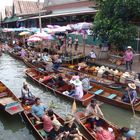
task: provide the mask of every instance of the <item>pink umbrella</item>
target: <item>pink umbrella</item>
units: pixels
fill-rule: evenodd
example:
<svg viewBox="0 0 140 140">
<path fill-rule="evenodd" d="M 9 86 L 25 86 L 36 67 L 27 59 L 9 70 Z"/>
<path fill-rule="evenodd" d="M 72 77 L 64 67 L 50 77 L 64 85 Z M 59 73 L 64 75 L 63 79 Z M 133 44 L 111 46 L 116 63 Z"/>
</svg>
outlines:
<svg viewBox="0 0 140 140">
<path fill-rule="evenodd" d="M 28 42 L 35 42 L 42 41 L 42 39 L 38 37 L 30 37 L 28 40 Z"/>
<path fill-rule="evenodd" d="M 32 36 L 33 37 L 38 37 L 42 39 L 49 40 L 53 40 L 54 39 L 53 36 L 44 32 L 40 33 L 37 33 Z"/>
</svg>

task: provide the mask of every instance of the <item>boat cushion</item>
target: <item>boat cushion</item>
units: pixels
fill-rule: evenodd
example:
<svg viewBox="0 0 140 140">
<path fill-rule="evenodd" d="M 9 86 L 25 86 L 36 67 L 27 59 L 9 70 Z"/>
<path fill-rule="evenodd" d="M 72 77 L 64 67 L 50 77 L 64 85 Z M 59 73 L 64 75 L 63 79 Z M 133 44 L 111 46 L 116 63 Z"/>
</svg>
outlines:
<svg viewBox="0 0 140 140">
<path fill-rule="evenodd" d="M 88 90 L 92 89 L 93 87 L 94 86 L 89 86 Z"/>
<path fill-rule="evenodd" d="M 8 93 L 7 92 L 3 92 L 1 93 L 0 94 L 0 98 L 7 96 L 8 96 Z"/>
<path fill-rule="evenodd" d="M 103 91 L 104 90 L 100 89 L 94 92 L 93 93 L 98 95 L 102 93 Z"/>
<path fill-rule="evenodd" d="M 109 95 L 107 98 L 112 99 L 116 97 L 118 95 L 114 94 Z"/>
<path fill-rule="evenodd" d="M 46 138 L 48 135 L 43 129 L 40 129 L 39 132 L 42 136 L 42 137 Z"/>
</svg>

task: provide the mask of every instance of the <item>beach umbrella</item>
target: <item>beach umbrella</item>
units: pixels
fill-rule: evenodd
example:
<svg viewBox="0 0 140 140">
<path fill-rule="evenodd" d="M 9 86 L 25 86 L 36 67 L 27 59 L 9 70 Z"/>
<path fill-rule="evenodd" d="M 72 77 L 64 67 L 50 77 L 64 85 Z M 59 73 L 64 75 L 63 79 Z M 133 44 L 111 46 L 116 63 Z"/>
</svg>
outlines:
<svg viewBox="0 0 140 140">
<path fill-rule="evenodd" d="M 31 42 L 35 42 L 42 41 L 42 39 L 38 37 L 31 37 L 26 41 Z"/>
<path fill-rule="evenodd" d="M 24 31 L 18 34 L 21 36 L 27 35 L 31 34 L 31 33 L 27 31 Z"/>
</svg>

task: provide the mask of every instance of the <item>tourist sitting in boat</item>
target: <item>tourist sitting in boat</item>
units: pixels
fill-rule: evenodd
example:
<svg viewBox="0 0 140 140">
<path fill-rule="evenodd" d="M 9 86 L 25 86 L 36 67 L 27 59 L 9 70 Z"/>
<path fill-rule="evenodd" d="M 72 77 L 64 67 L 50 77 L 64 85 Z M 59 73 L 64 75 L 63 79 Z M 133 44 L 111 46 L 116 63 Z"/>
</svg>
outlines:
<svg viewBox="0 0 140 140">
<path fill-rule="evenodd" d="M 137 96 L 136 85 L 133 83 L 129 83 L 127 88 L 126 89 L 126 93 L 123 95 L 122 100 L 123 102 L 130 103 L 135 103 L 137 100 Z"/>
<path fill-rule="evenodd" d="M 104 116 L 96 100 L 94 99 L 92 99 L 90 103 L 86 108 L 85 113 L 86 116 L 93 115 L 87 119 L 86 122 L 86 127 L 89 129 L 95 129 L 97 125 L 98 126 L 102 126 L 104 123 L 104 121 L 100 119 L 101 118 L 99 117 L 104 118 Z"/>
<path fill-rule="evenodd" d="M 47 110 L 46 106 L 42 105 L 40 99 L 41 98 L 36 98 L 35 101 L 35 103 L 32 107 L 32 108 L 31 112 L 33 116 L 34 116 L 37 121 L 41 121 L 44 114 L 45 114 Z"/>
<path fill-rule="evenodd" d="M 77 73 L 79 72 L 75 72 L 70 81 L 70 83 L 78 79 L 79 81 L 80 77 L 79 74 Z"/>
<path fill-rule="evenodd" d="M 90 80 L 88 75 L 84 75 L 82 80 L 82 84 L 85 91 L 86 90 L 87 91 L 91 89 L 92 87 L 90 84 Z"/>
<path fill-rule="evenodd" d="M 63 79 L 63 78 L 60 74 L 55 80 L 55 81 L 57 88 L 64 86 L 66 83 Z"/>
<path fill-rule="evenodd" d="M 122 135 L 122 137 L 124 137 L 128 140 L 135 139 L 136 131 L 134 130 L 132 130 L 126 127 L 122 127 L 120 130 L 120 131 Z"/>
<path fill-rule="evenodd" d="M 96 130 L 96 139 L 99 140 L 115 140 L 115 136 L 109 131 L 105 129 L 102 127 L 97 127 Z"/>
<path fill-rule="evenodd" d="M 26 103 L 30 105 L 34 103 L 35 101 L 35 97 L 30 91 L 26 82 L 23 82 L 23 86 L 21 90 L 21 94 L 23 94 L 21 96 L 23 103 Z"/>
<path fill-rule="evenodd" d="M 70 91 L 70 93 L 68 95 L 73 97 L 77 99 L 81 99 L 83 96 L 84 95 L 82 83 L 79 79 L 75 79 L 77 80 L 71 80 L 70 83 L 74 85 L 74 90 Z"/>
<path fill-rule="evenodd" d="M 48 138 L 51 140 L 58 140 L 63 138 L 63 135 L 64 129 L 60 122 L 57 120 L 55 120 L 51 123 L 53 124 L 53 128 L 50 132 Z"/>
<path fill-rule="evenodd" d="M 51 120 L 50 117 L 45 114 L 44 113 L 41 119 L 43 120 L 43 128 L 45 132 L 49 135 L 49 134 L 53 128 L 53 125 Z"/>
<path fill-rule="evenodd" d="M 82 135 L 79 131 L 75 123 L 74 122 L 75 118 L 71 115 L 67 115 L 65 119 L 64 126 L 63 138 L 67 140 L 82 140 Z"/>
</svg>

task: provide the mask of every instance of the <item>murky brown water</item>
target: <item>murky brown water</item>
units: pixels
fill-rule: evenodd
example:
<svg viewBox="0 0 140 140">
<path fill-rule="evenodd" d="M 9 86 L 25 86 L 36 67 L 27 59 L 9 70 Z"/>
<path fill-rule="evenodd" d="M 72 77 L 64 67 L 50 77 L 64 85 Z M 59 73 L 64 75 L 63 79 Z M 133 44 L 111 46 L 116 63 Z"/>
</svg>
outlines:
<svg viewBox="0 0 140 140">
<path fill-rule="evenodd" d="M 23 81 L 27 80 L 27 81 L 32 92 L 35 96 L 39 96 L 45 104 L 49 105 L 52 101 L 54 102 L 55 106 L 55 111 L 60 115 L 64 117 L 67 113 L 71 112 L 71 102 L 65 100 L 60 98 L 56 95 L 45 90 L 41 87 L 31 81 L 24 75 L 24 71 L 26 67 L 21 61 L 16 60 L 8 55 L 4 54 L 0 59 L 0 80 L 6 84 L 19 98 L 20 96 L 20 92 L 22 85 Z M 3 112 L 0 111 L 0 140 L 9 140 L 7 139 L 14 140 L 34 140 L 36 139 L 31 130 L 26 124 L 27 123 L 23 123 L 21 118 L 17 115 L 13 117 L 11 117 L 7 114 Z M 127 126 L 136 129 L 137 133 L 137 139 L 140 140 L 140 117 L 138 118 L 133 118 L 132 112 L 128 111 L 115 107 L 105 104 L 102 107 L 102 109 L 106 118 L 110 121 L 120 126 Z M 79 110 L 83 110 L 83 108 L 79 107 L 78 108 Z"/>
</svg>

